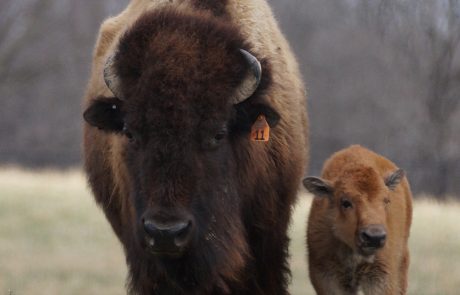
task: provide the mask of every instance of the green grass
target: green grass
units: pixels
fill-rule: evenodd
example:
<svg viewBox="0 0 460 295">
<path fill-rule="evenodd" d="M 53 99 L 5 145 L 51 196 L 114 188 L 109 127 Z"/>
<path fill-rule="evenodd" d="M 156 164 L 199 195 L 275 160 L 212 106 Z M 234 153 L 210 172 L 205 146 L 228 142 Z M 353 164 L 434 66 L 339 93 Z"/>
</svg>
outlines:
<svg viewBox="0 0 460 295">
<path fill-rule="evenodd" d="M 0 170 L 0 294 L 48 294 L 125 294 L 124 284 L 126 268 L 121 247 L 112 232 L 101 211 L 95 204 L 86 186 L 84 178 L 79 171 L 61 172 L 43 171 L 39 173 L 27 172 L 11 168 Z M 460 289 L 460 233 L 457 227 L 460 222 L 460 203 L 451 202 L 443 205 L 423 198 L 415 203 L 414 219 L 410 242 L 412 258 L 410 272 L 410 294 L 419 295 L 455 295 Z M 305 256 L 305 227 L 310 198 L 302 194 L 293 218 L 294 222 L 291 228 L 291 263 L 293 274 L 291 289 L 292 295 L 314 294 L 308 279 Z"/>
</svg>

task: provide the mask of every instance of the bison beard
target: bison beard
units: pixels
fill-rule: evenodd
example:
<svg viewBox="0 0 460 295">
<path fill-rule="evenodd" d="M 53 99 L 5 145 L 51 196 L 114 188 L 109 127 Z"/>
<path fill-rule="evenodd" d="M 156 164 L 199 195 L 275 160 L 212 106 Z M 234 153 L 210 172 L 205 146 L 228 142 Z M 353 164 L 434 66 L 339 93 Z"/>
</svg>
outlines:
<svg viewBox="0 0 460 295">
<path fill-rule="evenodd" d="M 244 238 L 244 234 L 236 208 L 229 209 L 225 204 L 220 203 L 210 204 L 192 209 L 192 211 L 201 213 L 195 215 L 197 219 L 197 228 L 203 228 L 203 231 L 197 234 L 189 249 L 179 258 L 158 257 L 145 255 L 145 249 L 140 248 L 138 243 L 131 243 L 127 252 L 127 260 L 130 266 L 131 278 L 130 286 L 134 294 L 184 294 L 210 294 L 214 292 L 225 294 L 230 292 L 228 284 L 233 281 L 239 281 L 237 276 L 248 257 L 248 251 L 246 242 Z M 205 220 L 208 216 L 212 220 Z M 236 215 L 231 216 L 232 212 Z"/>
<path fill-rule="evenodd" d="M 134 294 L 287 294 L 288 267 L 286 262 L 288 241 L 286 234 L 291 209 L 304 167 L 305 157 L 293 134 L 283 135 L 289 127 L 268 99 L 273 86 L 271 64 L 265 59 L 257 60 L 251 52 L 251 46 L 241 35 L 237 27 L 226 19 L 201 11 L 190 13 L 163 7 L 144 14 L 121 36 L 114 53 L 107 55 L 103 76 L 114 97 L 99 95 L 90 98 L 84 117 L 91 127 L 85 126 L 85 167 L 95 196 L 124 247 L 129 270 L 129 291 Z M 267 143 L 249 142 L 250 126 L 263 114 L 272 129 L 273 139 Z M 303 146 L 304 130 L 298 127 Z M 281 132 L 276 125 L 281 122 Z"/>
</svg>

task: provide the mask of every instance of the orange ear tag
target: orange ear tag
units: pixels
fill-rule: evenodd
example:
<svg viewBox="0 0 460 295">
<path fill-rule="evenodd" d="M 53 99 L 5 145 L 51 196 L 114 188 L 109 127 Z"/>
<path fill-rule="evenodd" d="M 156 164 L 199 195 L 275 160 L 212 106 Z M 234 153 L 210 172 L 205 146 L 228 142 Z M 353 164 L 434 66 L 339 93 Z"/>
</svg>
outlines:
<svg viewBox="0 0 460 295">
<path fill-rule="evenodd" d="M 268 142 L 269 140 L 270 132 L 270 128 L 268 124 L 264 115 L 259 115 L 257 119 L 252 126 L 251 130 L 251 134 L 250 136 L 252 141 L 259 141 Z"/>
</svg>

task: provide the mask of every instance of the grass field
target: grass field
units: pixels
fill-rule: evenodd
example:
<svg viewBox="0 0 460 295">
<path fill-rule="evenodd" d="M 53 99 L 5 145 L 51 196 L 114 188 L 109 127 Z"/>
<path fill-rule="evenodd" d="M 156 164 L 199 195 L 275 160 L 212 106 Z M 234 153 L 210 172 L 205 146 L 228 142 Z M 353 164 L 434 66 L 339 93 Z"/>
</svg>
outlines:
<svg viewBox="0 0 460 295">
<path fill-rule="evenodd" d="M 80 172 L 75 171 L 67 172 L 44 171 L 36 173 L 4 168 L 0 172 L 0 295 L 45 294 L 50 295 L 79 294 L 125 294 L 124 281 L 126 270 L 122 251 L 102 213 L 95 205 Z M 448 295 L 460 294 L 460 232 L 458 228 L 460 221 L 460 204 L 452 202 L 445 204 L 440 204 L 425 199 L 416 201 L 411 239 L 410 295 Z M 305 224 L 310 199 L 303 194 L 294 215 L 294 222 L 291 228 L 292 244 L 291 248 L 293 277 L 291 289 L 293 295 L 314 294 L 310 285 L 305 264 L 305 248 L 304 244 Z"/>
</svg>

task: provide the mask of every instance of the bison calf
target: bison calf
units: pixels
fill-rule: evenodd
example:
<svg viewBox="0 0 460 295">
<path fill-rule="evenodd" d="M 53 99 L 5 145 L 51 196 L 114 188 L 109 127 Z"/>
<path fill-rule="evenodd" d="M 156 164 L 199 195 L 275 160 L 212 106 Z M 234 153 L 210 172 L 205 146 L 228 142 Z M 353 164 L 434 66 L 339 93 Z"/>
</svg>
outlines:
<svg viewBox="0 0 460 295">
<path fill-rule="evenodd" d="M 310 278 L 317 294 L 357 294 L 360 290 L 365 294 L 405 294 L 407 287 L 407 275 L 409 260 L 408 240 L 412 215 L 411 192 L 403 170 L 398 168 L 389 160 L 360 146 L 352 146 L 334 154 L 323 166 L 322 178 L 308 177 L 303 181 L 304 186 L 315 195 L 309 216 L 307 238 Z"/>
</svg>

